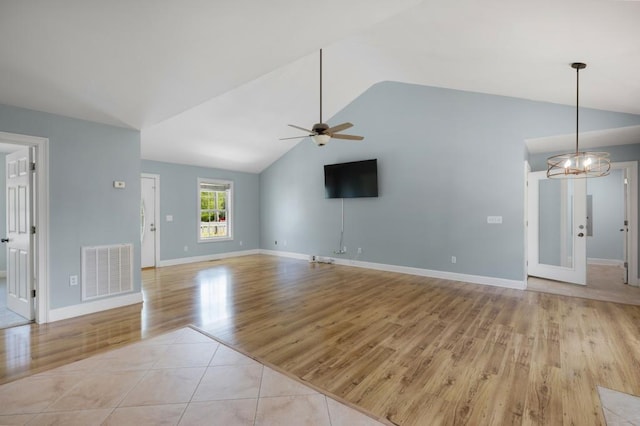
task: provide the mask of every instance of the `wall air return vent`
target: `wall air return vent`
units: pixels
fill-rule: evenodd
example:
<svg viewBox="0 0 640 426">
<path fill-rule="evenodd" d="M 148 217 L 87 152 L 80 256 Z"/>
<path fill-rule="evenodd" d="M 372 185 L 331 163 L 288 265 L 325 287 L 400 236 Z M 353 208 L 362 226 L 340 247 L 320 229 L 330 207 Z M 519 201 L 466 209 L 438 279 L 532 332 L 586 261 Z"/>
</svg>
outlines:
<svg viewBox="0 0 640 426">
<path fill-rule="evenodd" d="M 82 247 L 82 300 L 88 300 L 130 292 L 133 290 L 133 261 L 132 257 L 133 253 L 133 248 L 132 244 L 120 244 L 116 245 L 87 247 Z"/>
</svg>

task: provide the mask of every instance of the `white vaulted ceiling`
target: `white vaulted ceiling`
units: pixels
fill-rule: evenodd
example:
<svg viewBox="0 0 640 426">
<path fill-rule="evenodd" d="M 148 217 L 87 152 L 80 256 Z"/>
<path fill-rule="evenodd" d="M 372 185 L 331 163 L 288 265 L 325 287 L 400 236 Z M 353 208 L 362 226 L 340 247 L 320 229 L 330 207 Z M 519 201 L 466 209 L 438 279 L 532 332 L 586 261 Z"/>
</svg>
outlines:
<svg viewBox="0 0 640 426">
<path fill-rule="evenodd" d="M 324 48 L 324 118 L 329 118 L 378 81 L 391 80 L 574 105 L 575 75 L 568 63 L 581 60 L 589 65 L 581 75 L 581 106 L 640 114 L 640 2 L 608 0 L 542 0 L 535 2 L 500 0 L 474 1 L 420 0 L 281 0 L 266 2 L 251 0 L 162 0 L 102 1 L 95 0 L 17 1 L 0 0 L 0 103 L 142 130 L 142 158 L 253 172 L 260 172 L 298 142 L 277 139 L 298 134 L 288 123 L 311 126 L 318 118 L 318 48 Z"/>
</svg>

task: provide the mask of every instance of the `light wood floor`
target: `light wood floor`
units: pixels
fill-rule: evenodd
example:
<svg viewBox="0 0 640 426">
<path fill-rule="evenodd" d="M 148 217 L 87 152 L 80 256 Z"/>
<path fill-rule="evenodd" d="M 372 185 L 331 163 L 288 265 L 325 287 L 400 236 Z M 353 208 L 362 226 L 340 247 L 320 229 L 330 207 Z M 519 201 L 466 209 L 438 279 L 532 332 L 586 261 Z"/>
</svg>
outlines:
<svg viewBox="0 0 640 426">
<path fill-rule="evenodd" d="M 640 396 L 640 307 L 636 306 L 463 283 L 333 265 L 310 264 L 304 261 L 258 255 L 143 271 L 144 309 L 131 307 L 41 326 L 31 325 L 0 331 L 0 382 L 5 382 L 192 323 L 230 344 L 396 424 L 411 425 L 464 424 L 562 424 L 589 425 L 605 424 L 596 385 Z"/>
</svg>

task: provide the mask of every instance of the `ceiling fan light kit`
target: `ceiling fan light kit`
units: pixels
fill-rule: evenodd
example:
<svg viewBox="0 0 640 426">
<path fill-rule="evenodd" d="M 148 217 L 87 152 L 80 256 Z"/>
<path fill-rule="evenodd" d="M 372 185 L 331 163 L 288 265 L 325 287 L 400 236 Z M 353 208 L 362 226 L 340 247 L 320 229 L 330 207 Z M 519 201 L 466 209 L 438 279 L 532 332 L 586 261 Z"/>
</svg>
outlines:
<svg viewBox="0 0 640 426">
<path fill-rule="evenodd" d="M 586 64 L 577 62 L 570 65 L 576 70 L 576 147 L 575 152 L 566 153 L 553 156 L 547 159 L 547 178 L 577 178 L 600 177 L 609 175 L 611 166 L 609 153 L 603 152 L 599 152 L 579 151 L 579 70 L 586 68 Z"/>
<path fill-rule="evenodd" d="M 364 139 L 364 137 L 355 135 L 342 134 L 338 133 L 340 132 L 354 126 L 352 123 L 347 122 L 331 127 L 322 121 L 322 49 L 320 49 L 320 118 L 319 123 L 314 124 L 311 130 L 298 126 L 290 124 L 288 126 L 308 133 L 308 135 L 286 138 L 282 138 L 279 140 L 284 140 L 297 139 L 306 137 L 310 137 L 316 145 L 321 147 L 326 145 L 331 138 L 338 139 L 359 141 Z"/>
<path fill-rule="evenodd" d="M 312 135 L 311 138 L 316 145 L 318 146 L 322 146 L 326 145 L 329 141 L 331 137 L 330 135 L 324 134 L 315 134 L 317 135 Z"/>
</svg>

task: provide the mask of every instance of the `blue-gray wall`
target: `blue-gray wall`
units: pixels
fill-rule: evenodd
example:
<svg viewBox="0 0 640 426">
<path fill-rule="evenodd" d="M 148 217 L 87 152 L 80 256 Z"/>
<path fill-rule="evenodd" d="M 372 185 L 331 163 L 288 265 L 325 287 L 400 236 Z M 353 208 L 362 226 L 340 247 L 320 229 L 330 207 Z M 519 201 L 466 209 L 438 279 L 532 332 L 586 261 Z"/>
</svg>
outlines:
<svg viewBox="0 0 640 426">
<path fill-rule="evenodd" d="M 134 290 L 141 291 L 139 210 L 140 206 L 140 135 L 137 131 L 18 108 L 0 105 L 0 131 L 49 138 L 50 242 L 50 308 L 56 309 L 81 303 L 81 286 L 69 287 L 69 275 L 81 275 L 81 246 L 87 246 L 132 243 L 134 247 Z M 126 181 L 126 190 L 113 188 L 113 180 Z"/>
<path fill-rule="evenodd" d="M 356 125 L 347 132 L 366 136 L 363 142 L 333 140 L 322 149 L 305 139 L 261 174 L 260 181 L 261 211 L 260 248 L 339 257 L 332 252 L 338 248 L 340 229 L 340 200 L 324 199 L 323 164 L 378 158 L 380 198 L 345 200 L 345 244 L 350 252 L 344 257 L 373 262 L 518 280 L 524 279 L 524 177 L 523 160 L 526 156 L 524 139 L 570 133 L 574 127 L 575 107 L 475 93 L 392 82 L 384 82 L 373 86 L 329 121 L 331 125 L 349 121 Z M 585 109 L 581 111 L 581 124 L 584 131 L 640 124 L 640 116 Z M 503 225 L 487 225 L 488 215 L 503 216 Z M 362 247 L 363 254 L 355 255 L 356 247 Z M 451 264 L 451 256 L 457 256 L 457 264 Z"/>
<path fill-rule="evenodd" d="M 142 160 L 142 172 L 160 175 L 160 260 L 169 260 L 259 248 L 259 176 L 254 174 L 152 161 Z M 227 241 L 197 243 L 198 194 L 198 178 L 206 178 L 234 181 L 233 214 L 233 240 Z M 173 222 L 166 222 L 166 215 L 173 215 Z M 188 247 L 188 251 L 184 251 L 184 246 Z"/>
</svg>

